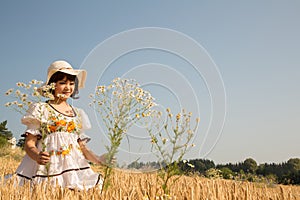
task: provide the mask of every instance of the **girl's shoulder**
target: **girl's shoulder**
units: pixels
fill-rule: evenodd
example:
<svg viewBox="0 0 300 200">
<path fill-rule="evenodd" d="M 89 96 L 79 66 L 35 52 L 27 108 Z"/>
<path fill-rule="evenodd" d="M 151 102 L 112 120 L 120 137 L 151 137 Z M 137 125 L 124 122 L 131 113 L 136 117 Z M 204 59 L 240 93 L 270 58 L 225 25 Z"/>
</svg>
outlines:
<svg viewBox="0 0 300 200">
<path fill-rule="evenodd" d="M 35 102 L 30 105 L 26 112 L 23 116 L 21 120 L 23 124 L 27 125 L 32 124 L 39 124 L 41 120 L 44 120 L 46 112 L 45 113 L 46 108 L 45 110 L 46 103 L 42 102 Z"/>
<path fill-rule="evenodd" d="M 72 109 L 77 113 L 81 113 L 84 112 L 82 108 L 74 106 L 75 105 L 71 105 Z"/>
<path fill-rule="evenodd" d="M 34 102 L 29 106 L 32 107 L 44 106 L 48 103 L 46 102 Z"/>
<path fill-rule="evenodd" d="M 72 105 L 73 111 L 75 111 L 77 117 L 82 118 L 83 115 L 85 115 L 85 113 L 83 109 L 82 108 L 74 107 Z"/>
<path fill-rule="evenodd" d="M 43 110 L 47 105 L 47 103 L 45 102 L 35 102 L 31 104 L 30 105 L 27 112 L 29 111 L 30 113 L 30 111 L 39 110 Z"/>
</svg>

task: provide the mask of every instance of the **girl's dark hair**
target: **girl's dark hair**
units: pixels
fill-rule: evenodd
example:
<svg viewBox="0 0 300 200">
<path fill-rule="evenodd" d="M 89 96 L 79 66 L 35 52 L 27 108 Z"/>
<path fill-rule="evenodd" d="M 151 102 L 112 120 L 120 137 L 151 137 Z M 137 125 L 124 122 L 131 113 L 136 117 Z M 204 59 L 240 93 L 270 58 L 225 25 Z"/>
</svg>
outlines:
<svg viewBox="0 0 300 200">
<path fill-rule="evenodd" d="M 78 79 L 76 75 L 72 75 L 68 74 L 58 71 L 59 72 L 55 72 L 51 77 L 48 82 L 48 86 L 49 85 L 52 83 L 56 83 L 58 81 L 62 80 L 66 77 L 68 81 L 74 81 L 75 83 L 75 88 L 73 94 L 72 93 L 71 98 L 76 99 L 80 98 L 78 97 L 80 96 L 76 96 L 79 94 L 78 85 Z M 54 96 L 54 91 L 55 90 L 51 91 Z"/>
</svg>

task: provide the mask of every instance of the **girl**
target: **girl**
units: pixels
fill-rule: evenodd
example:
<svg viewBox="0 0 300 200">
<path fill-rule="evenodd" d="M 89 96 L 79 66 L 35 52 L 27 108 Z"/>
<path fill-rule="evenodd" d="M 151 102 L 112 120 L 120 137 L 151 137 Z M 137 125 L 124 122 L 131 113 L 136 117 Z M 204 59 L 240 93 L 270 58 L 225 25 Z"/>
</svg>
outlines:
<svg viewBox="0 0 300 200">
<path fill-rule="evenodd" d="M 101 188 L 103 180 L 100 174 L 95 173 L 90 167 L 87 160 L 97 164 L 103 164 L 105 161 L 105 156 L 98 157 L 84 145 L 91 139 L 83 131 L 91 127 L 88 117 L 83 110 L 72 106 L 66 101 L 70 98 L 78 99 L 78 90 L 84 87 L 86 76 L 86 71 L 82 70 L 74 70 L 70 64 L 64 61 L 56 61 L 49 66 L 48 71 L 46 84 L 49 85 L 54 83 L 56 88 L 51 91 L 54 98 L 45 102 L 41 102 L 33 104 L 22 118 L 21 122 L 27 126 L 25 133 L 25 148 L 26 154 L 16 172 L 21 182 L 25 180 L 30 180 L 34 183 L 40 183 L 45 180 L 49 181 L 53 185 L 57 184 L 63 187 L 82 190 L 91 188 L 97 186 Z"/>
</svg>

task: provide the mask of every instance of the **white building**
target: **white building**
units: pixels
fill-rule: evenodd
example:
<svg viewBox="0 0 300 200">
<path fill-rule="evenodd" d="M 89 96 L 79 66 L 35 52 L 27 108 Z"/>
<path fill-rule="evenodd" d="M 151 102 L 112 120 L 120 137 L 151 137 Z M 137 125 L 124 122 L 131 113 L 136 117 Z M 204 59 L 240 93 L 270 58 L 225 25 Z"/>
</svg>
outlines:
<svg viewBox="0 0 300 200">
<path fill-rule="evenodd" d="M 9 141 L 8 139 L 8 143 L 12 144 L 11 145 L 11 148 L 14 149 L 16 148 L 17 141 L 15 137 L 11 138 Z"/>
</svg>

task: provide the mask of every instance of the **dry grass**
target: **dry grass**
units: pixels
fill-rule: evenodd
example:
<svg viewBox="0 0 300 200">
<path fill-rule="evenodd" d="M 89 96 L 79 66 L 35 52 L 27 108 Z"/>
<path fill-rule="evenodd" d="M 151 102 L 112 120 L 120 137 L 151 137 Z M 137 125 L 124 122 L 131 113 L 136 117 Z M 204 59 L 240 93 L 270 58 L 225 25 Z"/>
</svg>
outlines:
<svg viewBox="0 0 300 200">
<path fill-rule="evenodd" d="M 22 158 L 25 154 L 26 153 L 19 148 L 13 149 L 13 150 L 9 148 L 1 148 L 0 151 L 0 175 L 13 174 L 19 165 Z"/>
<path fill-rule="evenodd" d="M 56 188 L 52 188 L 45 185 L 40 185 L 32 187 L 28 184 L 21 187 L 17 187 L 10 181 L 5 184 L 3 176 L 0 183 L 0 193 L 1 199 L 6 200 L 21 199 L 25 200 L 46 199 L 48 200 L 53 199 L 76 199 L 80 200 L 85 199 L 107 199 L 112 200 L 139 199 L 158 199 L 199 200 L 219 200 L 228 199 L 232 200 L 249 199 L 276 199 L 280 200 L 285 199 L 300 199 L 300 186 L 293 186 L 273 185 L 272 187 L 265 184 L 233 181 L 218 179 L 213 180 L 196 176 L 192 177 L 188 176 L 182 176 L 170 187 L 171 196 L 163 196 L 163 191 L 156 173 L 145 173 L 120 170 L 114 170 L 112 177 L 112 183 L 108 190 L 101 195 L 99 190 L 81 191 L 74 191 L 66 189 Z M 14 172 L 20 161 L 15 159 L 10 155 L 0 157 L 1 166 L 0 167 L 0 176 Z M 100 172 L 103 170 L 99 167 L 92 167 L 96 171 Z"/>
</svg>

